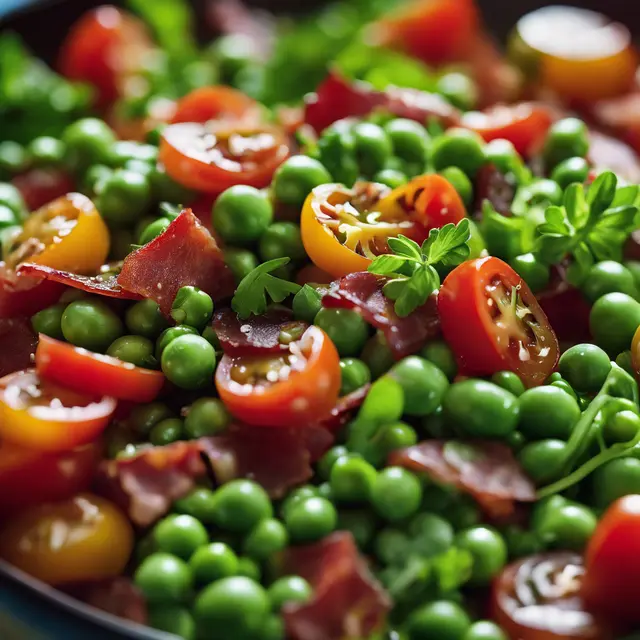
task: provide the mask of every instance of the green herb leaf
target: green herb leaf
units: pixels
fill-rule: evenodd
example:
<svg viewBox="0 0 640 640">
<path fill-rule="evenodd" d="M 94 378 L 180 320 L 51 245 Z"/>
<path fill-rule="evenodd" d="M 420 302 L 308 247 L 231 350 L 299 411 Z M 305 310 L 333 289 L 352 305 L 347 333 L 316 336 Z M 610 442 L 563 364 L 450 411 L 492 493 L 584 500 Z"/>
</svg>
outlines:
<svg viewBox="0 0 640 640">
<path fill-rule="evenodd" d="M 422 246 L 422 251 L 427 257 L 428 263 L 432 265 L 439 264 L 451 266 L 459 264 L 469 257 L 469 248 L 467 243 L 471 236 L 469 224 L 469 220 L 465 218 L 456 225 L 449 223 L 440 228 L 435 228 L 431 230 L 427 239 Z"/>
<path fill-rule="evenodd" d="M 368 271 L 377 275 L 390 275 L 394 273 L 404 265 L 406 261 L 406 258 L 391 254 L 385 254 L 376 257 L 368 267 Z"/>
<path fill-rule="evenodd" d="M 414 310 L 426 302 L 427 298 L 440 286 L 440 280 L 437 272 L 431 265 L 424 265 L 416 270 L 416 271 L 406 282 L 401 294 L 400 294 L 395 302 L 394 309 L 398 316 L 402 317 L 406 317 Z"/>
<path fill-rule="evenodd" d="M 623 245 L 627 234 L 616 229 L 599 229 L 588 235 L 588 243 L 597 261 L 610 260 L 621 262 L 623 257 Z"/>
<path fill-rule="evenodd" d="M 388 239 L 388 246 L 396 255 L 409 257 L 422 262 L 422 254 L 421 247 L 414 241 L 400 234 L 398 237 L 392 237 Z"/>
<path fill-rule="evenodd" d="M 634 205 L 622 205 L 624 206 L 613 207 L 605 210 L 594 226 L 596 230 L 604 228 L 615 228 L 621 230 L 626 230 L 633 231 L 635 224 L 635 218 L 638 212 L 638 208 Z"/>
<path fill-rule="evenodd" d="M 612 208 L 629 205 L 636 206 L 640 206 L 640 187 L 637 185 L 626 185 L 628 186 L 619 187 L 616 191 L 615 196 L 611 205 Z"/>
<path fill-rule="evenodd" d="M 617 179 L 616 175 L 610 171 L 605 171 L 598 176 L 591 185 L 588 190 L 587 197 L 587 201 L 590 207 L 590 220 L 597 220 L 606 209 L 611 206 L 616 193 Z"/>
<path fill-rule="evenodd" d="M 573 183 L 568 186 L 564 192 L 563 203 L 568 220 L 574 228 L 580 228 L 585 225 L 589 217 L 589 207 L 585 195 L 584 186 L 577 183 Z"/>
<path fill-rule="evenodd" d="M 562 236 L 568 237 L 572 235 L 572 229 L 567 220 L 567 216 L 564 209 L 558 206 L 549 206 L 545 212 L 545 223 L 539 226 L 538 227 L 538 232 L 543 235 Z"/>
</svg>

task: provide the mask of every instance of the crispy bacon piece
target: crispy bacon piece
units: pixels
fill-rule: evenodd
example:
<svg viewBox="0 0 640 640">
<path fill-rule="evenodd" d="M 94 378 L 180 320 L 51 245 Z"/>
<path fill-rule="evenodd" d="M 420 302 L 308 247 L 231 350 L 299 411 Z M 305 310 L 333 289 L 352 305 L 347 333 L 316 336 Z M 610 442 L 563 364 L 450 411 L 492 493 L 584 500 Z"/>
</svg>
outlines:
<svg viewBox="0 0 640 640">
<path fill-rule="evenodd" d="M 384 110 L 398 117 L 410 118 L 424 124 L 431 117 L 440 122 L 446 127 L 454 126 L 459 123 L 460 113 L 439 95 L 413 89 L 392 87 L 384 91 L 377 91 L 365 82 L 350 82 L 333 69 L 316 91 L 305 99 L 305 122 L 313 127 L 316 132 L 320 132 L 333 123 L 344 118 L 369 115 L 375 109 Z"/>
<path fill-rule="evenodd" d="M 34 278 L 26 275 L 18 274 L 13 270 L 6 267 L 4 262 L 0 262 L 0 318 L 5 318 L 23 316 L 31 316 L 43 309 L 56 303 L 64 290 L 64 286 L 56 282 L 43 280 L 38 277 Z"/>
<path fill-rule="evenodd" d="M 366 321 L 382 331 L 395 358 L 399 359 L 416 352 L 429 340 L 437 336 L 440 331 L 440 326 L 436 303 L 436 296 L 432 295 L 425 304 L 414 311 L 407 317 L 401 318 L 394 312 L 394 303 L 383 294 L 382 290 L 385 280 L 367 272 L 356 272 L 348 275 L 332 283 L 329 291 L 321 300 L 325 307 L 358 309 Z"/>
<path fill-rule="evenodd" d="M 164 313 L 168 314 L 178 290 L 184 286 L 197 286 L 217 300 L 230 296 L 234 289 L 233 275 L 224 262 L 222 253 L 215 240 L 199 221 L 190 209 L 185 209 L 167 228 L 164 232 L 147 244 L 127 256 L 124 261 L 116 282 L 125 290 L 156 301 Z"/>
<path fill-rule="evenodd" d="M 489 517 L 502 518 L 510 515 L 515 511 L 516 502 L 533 502 L 535 498 L 535 488 L 530 479 L 526 476 L 509 448 L 502 443 L 486 441 L 461 441 L 427 440 L 410 447 L 392 452 L 389 457 L 389 464 L 402 466 L 417 472 L 424 472 L 435 481 L 447 484 L 451 484 L 473 496 Z"/>
<path fill-rule="evenodd" d="M 75 190 L 75 183 L 67 173 L 58 169 L 31 169 L 17 176 L 11 181 L 20 192 L 29 211 L 34 211 L 44 206 L 55 199 Z"/>
<path fill-rule="evenodd" d="M 488 200 L 492 205 L 496 211 L 504 216 L 511 217 L 511 208 L 516 190 L 516 185 L 510 178 L 498 170 L 491 164 L 487 164 L 480 168 L 475 179 L 475 200 L 474 204 L 473 217 L 480 220 L 482 219 L 482 208 L 484 200 Z"/>
<path fill-rule="evenodd" d="M 33 358 L 37 344 L 37 337 L 32 328 L 28 318 L 1 318 L 0 323 L 0 377 L 33 366 Z"/>
<path fill-rule="evenodd" d="M 368 383 L 339 399 L 329 417 L 321 422 L 321 426 L 333 433 L 335 433 L 350 420 L 356 410 L 360 407 L 369 391 L 371 385 Z"/>
<path fill-rule="evenodd" d="M 305 604 L 286 604 L 283 611 L 288 636 L 292 640 L 340 640 L 372 637 L 375 631 L 381 628 L 391 607 L 390 598 L 371 574 L 363 557 L 359 554 L 351 533 L 339 531 L 316 543 L 298 547 L 290 547 L 284 554 L 282 568 L 284 574 L 300 575 L 310 583 L 314 590 L 313 598 Z"/>
<path fill-rule="evenodd" d="M 288 350 L 288 345 L 279 341 L 282 331 L 301 335 L 308 326 L 306 322 L 294 320 L 291 311 L 285 308 L 270 309 L 264 314 L 260 316 L 253 316 L 247 320 L 241 320 L 231 308 L 224 308 L 214 313 L 213 326 L 225 354 L 233 356 L 250 355 L 264 355 Z"/>
</svg>

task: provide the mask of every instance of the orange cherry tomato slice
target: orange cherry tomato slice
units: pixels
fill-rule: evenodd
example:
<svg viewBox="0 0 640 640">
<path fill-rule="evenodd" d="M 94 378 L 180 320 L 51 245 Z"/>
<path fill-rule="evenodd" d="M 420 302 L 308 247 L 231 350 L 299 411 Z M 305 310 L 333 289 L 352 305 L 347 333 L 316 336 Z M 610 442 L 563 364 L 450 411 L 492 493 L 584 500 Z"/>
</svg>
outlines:
<svg viewBox="0 0 640 640">
<path fill-rule="evenodd" d="M 258 121 L 262 110 L 261 106 L 254 100 L 238 90 L 225 86 L 209 86 L 196 89 L 179 100 L 176 106 L 176 110 L 171 120 L 172 123 L 204 123 L 210 120 L 217 120 L 236 121 L 244 119 Z"/>
<path fill-rule="evenodd" d="M 161 372 L 139 367 L 112 357 L 88 351 L 44 335 L 40 334 L 35 357 L 36 370 L 40 376 L 79 392 L 94 396 L 105 395 L 119 399 L 137 402 L 150 402 L 155 399 L 163 387 L 165 378 Z"/>
<path fill-rule="evenodd" d="M 314 423 L 330 414 L 337 401 L 340 387 L 340 372 L 339 357 L 333 342 L 320 328 L 311 325 L 298 341 L 291 343 L 288 353 L 277 356 L 252 357 L 248 356 L 233 357 L 224 355 L 217 369 L 215 380 L 218 392 L 225 405 L 234 416 L 252 425 L 274 427 L 294 427 L 304 429 L 306 425 Z"/>
<path fill-rule="evenodd" d="M 68 500 L 38 505 L 14 517 L 0 532 L 0 556 L 21 570 L 51 585 L 61 585 L 80 582 L 101 580 L 121 575 L 130 557 L 134 542 L 134 534 L 131 524 L 120 510 L 103 498 L 89 494 L 80 494 Z"/>
<path fill-rule="evenodd" d="M 498 371 L 509 370 L 518 374 L 526 386 L 540 385 L 553 370 L 559 358 L 559 347 L 557 339 L 543 311 L 528 286 L 509 265 L 494 256 L 465 262 L 458 266 L 445 279 L 438 295 L 438 308 L 444 337 L 455 353 L 461 372 L 465 375 L 490 375 Z"/>
<path fill-rule="evenodd" d="M 159 157 L 169 175 L 183 186 L 208 193 L 219 193 L 236 184 L 245 184 L 260 188 L 268 186 L 276 169 L 291 154 L 287 139 L 282 130 L 275 126 L 263 125 L 250 127 L 210 123 L 205 124 L 195 123 L 180 123 L 167 126 L 163 131 L 160 147 Z"/>
<path fill-rule="evenodd" d="M 18 445 L 30 448 L 51 451 L 62 451 L 93 441 L 106 427 L 116 407 L 116 399 L 106 396 L 97 398 L 74 392 L 48 380 L 41 379 L 35 370 L 24 370 L 6 376 L 0 380 L 0 436 L 8 441 Z"/>
</svg>

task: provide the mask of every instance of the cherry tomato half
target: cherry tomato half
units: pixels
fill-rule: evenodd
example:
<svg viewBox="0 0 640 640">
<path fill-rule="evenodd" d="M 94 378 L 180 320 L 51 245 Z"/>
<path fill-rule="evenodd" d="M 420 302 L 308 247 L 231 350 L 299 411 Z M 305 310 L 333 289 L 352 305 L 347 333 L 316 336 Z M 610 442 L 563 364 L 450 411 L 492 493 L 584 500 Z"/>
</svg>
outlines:
<svg viewBox="0 0 640 640">
<path fill-rule="evenodd" d="M 92 352 L 40 334 L 35 357 L 36 371 L 42 377 L 79 392 L 95 396 L 106 395 L 122 400 L 128 400 L 136 402 L 150 402 L 156 398 L 162 388 L 165 378 L 161 372 L 139 367 L 112 357 Z"/>
<path fill-rule="evenodd" d="M 492 616 L 495 620 L 511 638 L 519 640 L 610 640 L 614 637 L 610 630 L 585 609 L 580 593 L 584 569 L 581 557 L 571 552 L 554 552 L 535 555 L 518 561 L 506 567 L 494 583 L 492 595 Z"/>
<path fill-rule="evenodd" d="M 169 175 L 183 186 L 208 193 L 220 193 L 231 186 L 241 183 L 260 188 L 269 185 L 276 169 L 289 155 L 290 151 L 287 139 L 283 131 L 277 127 L 268 125 L 249 127 L 210 122 L 206 124 L 192 123 L 180 123 L 167 126 L 162 133 L 159 157 Z"/>
<path fill-rule="evenodd" d="M 262 109 L 257 102 L 236 89 L 222 85 L 220 86 L 209 86 L 196 89 L 180 99 L 177 103 L 175 113 L 171 119 L 171 123 L 204 123 L 210 120 L 218 120 L 235 121 L 247 119 L 249 121 L 258 122 Z"/>
<path fill-rule="evenodd" d="M 559 358 L 559 347 L 557 339 L 544 313 L 530 289 L 511 267 L 494 256 L 468 261 L 455 268 L 445 279 L 438 296 L 438 307 L 444 336 L 456 355 L 461 372 L 466 375 L 488 375 L 505 369 L 518 373 L 527 387 L 541 384 L 553 370 Z"/>
<path fill-rule="evenodd" d="M 333 343 L 321 329 L 311 325 L 299 340 L 291 343 L 288 353 L 276 356 L 258 357 L 233 357 L 224 355 L 217 369 L 215 380 L 220 397 L 233 415 L 249 424 L 261 426 L 304 428 L 330 414 L 337 401 L 340 387 L 340 375 L 339 356 Z"/>
<path fill-rule="evenodd" d="M 95 581 L 121 575 L 129 559 L 134 544 L 134 533 L 128 520 L 114 505 L 102 498 L 89 494 L 80 494 L 68 500 L 38 505 L 14 517 L 0 532 L 0 556 L 21 570 L 49 584 L 60 585 L 77 582 Z"/>
<path fill-rule="evenodd" d="M 611 505 L 602 518 L 589 542 L 585 556 L 586 572 L 584 583 L 584 596 L 589 605 L 616 620 L 620 620 L 637 626 L 640 622 L 640 610 L 638 606 L 638 593 L 640 593 L 640 495 L 626 495 Z"/>
<path fill-rule="evenodd" d="M 30 448 L 51 451 L 63 451 L 94 440 L 105 428 L 116 407 L 116 399 L 109 397 L 92 397 L 69 390 L 54 383 L 40 378 L 34 370 L 24 370 L 6 376 L 0 380 L 0 437 L 18 445 Z"/>
</svg>

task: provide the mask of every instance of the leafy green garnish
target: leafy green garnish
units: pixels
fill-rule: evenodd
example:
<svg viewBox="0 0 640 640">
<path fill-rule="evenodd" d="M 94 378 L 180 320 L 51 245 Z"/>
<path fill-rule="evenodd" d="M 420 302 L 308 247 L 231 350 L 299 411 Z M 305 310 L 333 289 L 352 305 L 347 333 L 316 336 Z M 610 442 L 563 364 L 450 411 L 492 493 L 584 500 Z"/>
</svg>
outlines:
<svg viewBox="0 0 640 640">
<path fill-rule="evenodd" d="M 279 278 L 271 274 L 289 262 L 290 258 L 284 257 L 271 260 L 261 264 L 244 277 L 238 286 L 232 300 L 231 305 L 233 309 L 241 318 L 245 319 L 252 315 L 259 315 L 265 312 L 268 306 L 267 295 L 274 304 L 281 302 L 290 295 L 298 292 L 302 288 L 298 284 Z"/>
<path fill-rule="evenodd" d="M 456 266 L 468 258 L 470 253 L 468 242 L 471 236 L 468 218 L 464 219 L 456 225 L 449 223 L 438 229 L 432 229 L 421 247 L 414 241 L 402 235 L 388 240 L 388 244 L 393 253 L 377 256 L 368 268 L 369 272 L 391 278 L 383 288 L 385 295 L 395 301 L 394 309 L 400 317 L 405 317 L 418 307 L 425 303 L 427 299 L 440 285 L 440 278 L 436 266 Z"/>
</svg>

